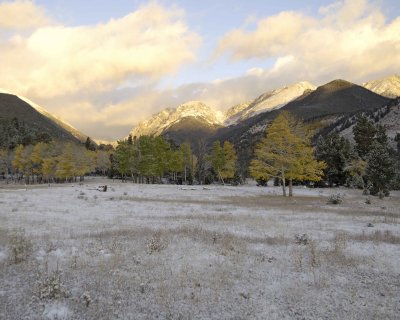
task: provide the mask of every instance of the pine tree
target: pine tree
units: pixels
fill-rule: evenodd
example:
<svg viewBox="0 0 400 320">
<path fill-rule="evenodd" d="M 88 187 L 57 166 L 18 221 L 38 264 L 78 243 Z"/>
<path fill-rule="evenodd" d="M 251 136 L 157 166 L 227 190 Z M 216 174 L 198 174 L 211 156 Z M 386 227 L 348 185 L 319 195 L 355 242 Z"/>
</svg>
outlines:
<svg viewBox="0 0 400 320">
<path fill-rule="evenodd" d="M 353 129 L 354 139 L 356 143 L 356 149 L 360 157 L 364 159 L 367 157 L 369 150 L 376 136 L 377 130 L 371 121 L 368 120 L 366 116 L 361 116 L 357 121 L 357 122 Z"/>
<path fill-rule="evenodd" d="M 4 149 L 0 149 L 0 174 L 3 175 L 3 174 L 7 175 L 8 173 L 8 155 L 7 150 Z"/>
<path fill-rule="evenodd" d="M 327 165 L 324 171 L 324 176 L 328 183 L 331 188 L 335 184 L 344 185 L 346 181 L 346 173 L 345 168 L 348 161 L 350 157 L 351 150 L 351 146 L 349 141 L 335 132 L 325 136 L 327 137 L 320 136 L 317 141 L 316 152 L 316 156 L 318 160 L 324 161 Z"/>
<path fill-rule="evenodd" d="M 302 181 L 306 180 L 313 181 L 320 181 L 325 166 L 324 162 L 315 160 L 314 155 L 314 151 L 311 146 L 310 135 L 299 120 L 295 118 L 288 112 L 282 112 L 271 124 L 266 131 L 266 135 L 257 146 L 255 152 L 255 158 L 251 161 L 250 171 L 253 177 L 258 178 L 266 176 L 280 178 L 282 182 L 282 187 L 283 195 L 286 196 L 286 180 L 289 179 L 289 196 L 292 196 L 292 181 L 297 180 Z"/>
<path fill-rule="evenodd" d="M 390 186 L 394 173 L 394 164 L 393 160 L 390 156 L 388 149 L 383 145 L 376 141 L 370 146 L 370 151 L 367 158 L 366 175 L 368 181 L 372 183 L 372 187 L 370 191 L 373 195 L 379 194 L 381 198 L 385 195 L 389 195 Z"/>
<path fill-rule="evenodd" d="M 96 150 L 96 146 L 93 140 L 92 141 L 90 137 L 87 137 L 86 141 L 85 142 L 85 147 L 87 150 L 94 151 Z"/>
</svg>

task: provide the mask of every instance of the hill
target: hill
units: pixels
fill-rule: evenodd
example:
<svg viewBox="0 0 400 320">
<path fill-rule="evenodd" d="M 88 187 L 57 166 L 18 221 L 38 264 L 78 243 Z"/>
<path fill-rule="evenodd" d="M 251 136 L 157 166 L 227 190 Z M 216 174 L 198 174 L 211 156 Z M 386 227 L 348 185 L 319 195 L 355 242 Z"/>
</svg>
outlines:
<svg viewBox="0 0 400 320">
<path fill-rule="evenodd" d="M 1 135 L 0 146 L 3 147 L 10 143 L 22 143 L 25 141 L 18 141 L 16 135 L 21 134 L 20 139 L 28 139 L 24 142 L 28 143 L 35 140 L 46 141 L 51 139 L 75 141 L 76 142 L 82 142 L 86 137 L 76 129 L 59 119 L 53 116 L 42 108 L 36 105 L 27 99 L 22 99 L 15 95 L 7 93 L 0 93 L 0 127 Z"/>
</svg>

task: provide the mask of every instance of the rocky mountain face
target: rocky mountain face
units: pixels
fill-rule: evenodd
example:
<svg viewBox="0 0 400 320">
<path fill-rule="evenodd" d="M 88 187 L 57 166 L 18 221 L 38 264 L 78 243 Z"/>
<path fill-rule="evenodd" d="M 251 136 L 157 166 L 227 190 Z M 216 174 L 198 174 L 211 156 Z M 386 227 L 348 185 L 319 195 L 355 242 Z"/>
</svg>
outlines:
<svg viewBox="0 0 400 320">
<path fill-rule="evenodd" d="M 390 100 L 363 87 L 347 81 L 338 79 L 318 87 L 315 91 L 308 92 L 284 106 L 282 109 L 292 112 L 306 120 L 312 118 L 316 118 L 329 115 L 350 113 L 362 110 L 371 110 L 386 103 Z"/>
<path fill-rule="evenodd" d="M 88 137 L 80 132 L 78 130 L 59 118 L 52 115 L 48 111 L 26 98 L 21 96 L 14 95 L 4 90 L 0 90 L 0 122 L 5 123 L 15 118 L 29 128 L 47 134 L 52 138 L 65 140 L 80 141 L 82 142 Z"/>
<path fill-rule="evenodd" d="M 351 141 L 354 141 L 353 129 L 360 114 L 365 116 L 376 125 L 380 125 L 384 127 L 389 140 L 389 144 L 395 149 L 397 148 L 397 141 L 395 141 L 396 135 L 400 133 L 400 98 L 398 98 L 390 101 L 386 104 L 369 111 L 360 111 L 350 116 L 343 116 L 338 118 L 324 129 L 323 135 L 332 132 L 338 132 L 338 133 Z"/>
<path fill-rule="evenodd" d="M 248 104 L 247 107 L 241 109 L 236 107 L 238 111 L 228 117 L 225 121 L 226 124 L 234 124 L 252 117 L 261 113 L 269 111 L 280 108 L 299 97 L 306 93 L 314 91 L 317 88 L 309 82 L 304 81 L 270 91 L 263 94 Z"/>
<path fill-rule="evenodd" d="M 183 104 L 175 108 L 171 108 L 165 109 L 154 115 L 149 119 L 139 123 L 130 133 L 134 137 L 138 137 L 144 135 L 159 135 L 167 131 L 174 131 L 174 127 L 178 125 L 182 120 L 190 118 L 195 119 L 197 123 L 200 123 L 205 126 L 213 127 L 217 126 L 218 127 L 223 125 L 223 114 L 214 110 L 200 101 L 192 101 Z"/>
<path fill-rule="evenodd" d="M 392 76 L 381 79 L 370 81 L 366 83 L 363 84 L 364 87 L 378 94 L 389 98 L 393 98 L 400 97 L 400 76 L 398 75 L 392 75 Z"/>
<path fill-rule="evenodd" d="M 189 134 L 190 127 L 195 131 L 207 133 L 207 135 L 216 128 L 233 125 L 262 113 L 280 108 L 289 102 L 305 93 L 314 90 L 315 86 L 307 82 L 300 82 L 289 86 L 270 91 L 260 96 L 254 100 L 233 106 L 224 113 L 218 112 L 201 102 L 197 101 L 188 102 L 177 107 L 165 109 L 154 115 L 149 119 L 141 122 L 129 133 L 133 136 L 150 135 L 159 135 L 168 132 L 173 136 L 177 138 L 179 132 Z"/>
</svg>

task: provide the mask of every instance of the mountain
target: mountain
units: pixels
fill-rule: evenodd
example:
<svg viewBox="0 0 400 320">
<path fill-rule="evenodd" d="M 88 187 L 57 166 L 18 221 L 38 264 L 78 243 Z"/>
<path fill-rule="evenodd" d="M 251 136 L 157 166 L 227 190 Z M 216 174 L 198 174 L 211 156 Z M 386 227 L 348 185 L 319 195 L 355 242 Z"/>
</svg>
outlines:
<svg viewBox="0 0 400 320">
<path fill-rule="evenodd" d="M 45 134 L 52 138 L 66 140 L 76 141 L 76 142 L 85 140 L 87 136 L 83 134 L 69 124 L 54 116 L 44 109 L 26 98 L 14 95 L 3 90 L 0 94 L 0 124 L 6 124 L 15 118 L 27 128 L 39 134 Z"/>
<path fill-rule="evenodd" d="M 261 113 L 269 111 L 280 108 L 297 98 L 301 96 L 305 93 L 309 93 L 316 89 L 316 87 L 310 83 L 305 81 L 304 81 L 276 89 L 265 93 L 260 96 L 247 105 L 247 107 L 241 109 L 236 106 L 228 110 L 231 114 L 225 121 L 225 124 L 229 125 L 245 120 Z M 238 110 L 238 112 L 232 114 L 232 110 Z"/>
<path fill-rule="evenodd" d="M 196 101 L 183 104 L 174 109 L 165 109 L 147 120 L 142 122 L 130 132 L 133 136 L 148 135 L 162 135 L 173 140 L 177 143 L 181 143 L 185 141 L 196 142 L 192 147 L 196 147 L 197 142 L 200 138 L 209 146 L 216 140 L 224 141 L 228 140 L 235 145 L 242 168 L 247 168 L 250 159 L 255 145 L 264 134 L 266 126 L 283 110 L 289 111 L 309 123 L 313 123 L 313 125 L 321 131 L 341 119 L 352 116 L 358 112 L 369 112 L 389 103 L 391 99 L 384 97 L 356 84 L 338 79 L 317 87 L 307 82 L 302 82 L 267 92 L 252 101 L 236 105 L 228 110 L 222 115 L 211 108 L 200 102 Z"/>
<path fill-rule="evenodd" d="M 197 101 L 191 101 L 178 106 L 177 108 L 171 108 L 165 109 L 154 115 L 150 119 L 140 122 L 130 133 L 131 135 L 138 137 L 144 135 L 159 135 L 168 132 L 177 134 L 179 132 L 183 133 L 187 132 L 191 129 L 203 131 L 212 131 L 217 128 L 222 126 L 223 120 L 223 115 L 201 102 Z"/>
<path fill-rule="evenodd" d="M 374 80 L 363 84 L 364 87 L 376 93 L 389 98 L 393 98 L 400 97 L 400 76 L 398 75 L 393 75 L 382 79 Z"/>
<path fill-rule="evenodd" d="M 209 140 L 209 144 L 216 140 L 224 141 L 228 140 L 234 144 L 238 152 L 239 161 L 244 171 L 245 171 L 251 158 L 253 157 L 253 151 L 256 144 L 263 135 L 267 126 L 281 111 L 286 110 L 321 129 L 330 125 L 339 119 L 344 117 L 348 117 L 360 111 L 372 111 L 390 102 L 391 99 L 381 96 L 365 88 L 349 82 L 338 79 L 321 86 L 313 91 L 307 91 L 278 110 L 274 109 L 269 112 L 264 112 L 239 122 L 233 125 L 219 129 Z"/>
<path fill-rule="evenodd" d="M 362 115 L 366 116 L 375 125 L 380 125 L 384 127 L 389 140 L 389 143 L 393 149 L 397 150 L 397 142 L 395 139 L 400 132 L 400 98 L 397 98 L 384 105 L 369 111 L 360 111 L 350 116 L 339 117 L 338 119 L 323 130 L 323 134 L 327 134 L 333 132 L 337 132 L 351 141 L 354 141 L 353 129 L 359 116 Z"/>
<path fill-rule="evenodd" d="M 247 109 L 252 102 L 253 101 L 249 101 L 242 103 L 234 106 L 225 111 L 224 116 L 224 125 L 231 125 L 238 122 L 240 118 L 241 113 L 246 109 Z"/>
<path fill-rule="evenodd" d="M 390 99 L 381 96 L 365 88 L 344 80 L 338 79 L 321 86 L 314 91 L 306 93 L 286 105 L 282 109 L 292 112 L 306 120 L 308 119 L 331 115 L 355 112 L 361 110 L 371 110 L 388 102 Z"/>
</svg>

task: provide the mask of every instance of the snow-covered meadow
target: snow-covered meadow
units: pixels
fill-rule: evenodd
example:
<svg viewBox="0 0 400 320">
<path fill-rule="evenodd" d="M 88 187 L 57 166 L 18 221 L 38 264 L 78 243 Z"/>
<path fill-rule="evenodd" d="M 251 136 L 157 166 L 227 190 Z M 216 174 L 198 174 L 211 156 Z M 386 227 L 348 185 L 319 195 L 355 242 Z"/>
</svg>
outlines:
<svg viewBox="0 0 400 320">
<path fill-rule="evenodd" d="M 393 191 L 391 197 L 382 200 L 372 197 L 369 205 L 359 190 L 337 189 L 312 189 L 296 188 L 292 199 L 282 197 L 280 189 L 272 187 L 240 186 L 206 186 L 142 185 L 91 178 L 82 183 L 46 186 L 26 186 L 0 185 L 0 319 L 398 319 L 400 312 L 400 193 Z M 327 204 L 328 196 L 339 192 L 345 195 L 342 204 Z M 98 192 L 96 186 L 108 184 L 108 192 Z"/>
</svg>

